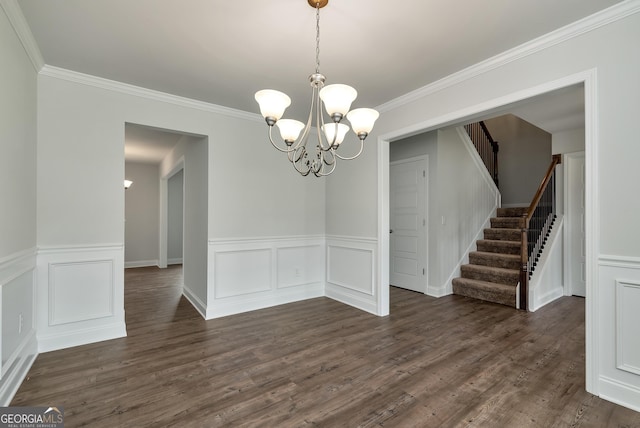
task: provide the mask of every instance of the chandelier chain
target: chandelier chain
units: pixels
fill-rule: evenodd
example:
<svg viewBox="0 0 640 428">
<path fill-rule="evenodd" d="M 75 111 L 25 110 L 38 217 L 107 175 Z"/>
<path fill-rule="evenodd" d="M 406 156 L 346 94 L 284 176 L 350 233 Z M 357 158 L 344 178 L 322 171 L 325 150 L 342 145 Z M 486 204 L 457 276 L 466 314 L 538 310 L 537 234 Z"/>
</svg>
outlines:
<svg viewBox="0 0 640 428">
<path fill-rule="evenodd" d="M 316 74 L 319 73 L 319 69 L 320 63 L 319 59 L 320 47 L 320 27 L 319 22 L 320 18 L 319 14 L 320 4 L 318 1 L 316 4 Z"/>
<path fill-rule="evenodd" d="M 286 153 L 295 170 L 303 176 L 311 174 L 318 177 L 330 175 L 335 169 L 338 159 L 345 160 L 355 159 L 362 153 L 365 140 L 379 115 L 377 111 L 367 108 L 350 109 L 351 105 L 357 95 L 356 90 L 350 86 L 342 84 L 325 85 L 325 76 L 320 73 L 320 9 L 327 5 L 329 0 L 307 0 L 308 4 L 316 9 L 316 65 L 315 74 L 311 74 L 308 80 L 312 88 L 311 104 L 306 124 L 297 120 L 282 118 L 284 111 L 291 103 L 291 99 L 284 93 L 271 89 L 256 91 L 255 98 L 260 106 L 260 110 L 268 126 L 269 141 L 277 151 Z M 343 156 L 337 152 L 342 143 L 349 126 L 339 122 L 346 117 L 359 141 L 359 149 L 356 145 L 357 154 L 351 156 Z M 272 133 L 276 125 L 280 129 L 281 143 L 274 141 Z M 315 126 L 317 137 L 317 143 L 309 142 L 310 130 Z M 324 109 L 330 120 L 325 126 Z"/>
</svg>

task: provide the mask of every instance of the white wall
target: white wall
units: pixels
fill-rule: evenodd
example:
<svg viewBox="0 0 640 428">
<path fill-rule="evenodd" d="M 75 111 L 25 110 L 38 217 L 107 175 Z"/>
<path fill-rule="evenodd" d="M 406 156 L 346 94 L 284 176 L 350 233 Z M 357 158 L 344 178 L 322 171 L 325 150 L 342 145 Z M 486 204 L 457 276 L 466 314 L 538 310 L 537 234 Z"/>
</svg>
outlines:
<svg viewBox="0 0 640 428">
<path fill-rule="evenodd" d="M 84 284 L 89 287 L 102 287 L 98 294 L 111 298 L 112 305 L 94 307 L 96 313 L 76 313 L 65 329 L 45 323 L 40 325 L 41 349 L 54 349 L 95 340 L 102 340 L 125 335 L 123 303 L 122 247 L 124 240 L 124 158 L 124 129 L 127 122 L 198 136 L 197 169 L 205 175 L 190 185 L 189 167 L 185 165 L 185 202 L 191 195 L 199 205 L 195 218 L 185 211 L 185 224 L 197 224 L 197 231 L 185 232 L 185 293 L 206 318 L 277 304 L 321 294 L 324 275 L 297 283 L 296 287 L 279 290 L 277 278 L 287 277 L 290 266 L 274 257 L 269 270 L 260 272 L 258 287 L 229 299 L 212 300 L 216 294 L 218 277 L 214 273 L 217 243 L 253 242 L 256 246 L 275 245 L 285 238 L 303 241 L 325 235 L 324 197 L 325 181 L 301 177 L 268 142 L 266 126 L 257 114 L 249 114 L 46 66 L 38 77 L 39 144 L 38 157 L 38 245 L 59 259 L 58 264 L 75 257 L 78 270 L 88 263 L 87 272 L 78 273 L 77 278 L 100 277 L 100 281 Z M 43 311 L 55 311 L 45 288 L 50 286 L 51 275 L 44 265 L 47 260 L 43 252 L 39 297 Z M 239 269 L 226 273 L 224 287 L 234 286 L 240 290 L 247 269 L 262 269 L 248 264 L 248 258 Z M 114 267 L 113 274 L 83 257 L 93 249 L 108 251 L 104 256 Z M 317 261 L 303 256 L 305 272 L 312 272 Z M 304 245 L 288 252 L 287 256 L 295 258 L 307 253 Z M 83 290 L 83 284 L 57 283 L 64 290 Z M 84 307 L 82 297 L 78 296 L 67 310 Z M 57 278 L 73 282 L 75 277 L 71 274 Z M 73 180 L 79 184 L 71 188 L 65 185 Z M 194 265 L 193 275 L 189 274 L 188 262 Z M 187 249 L 189 240 L 198 248 Z M 189 152 L 182 152 L 188 164 Z M 161 178 L 168 172 L 161 166 Z M 91 338 L 82 332 L 92 331 Z"/>
<path fill-rule="evenodd" d="M 583 127 L 578 129 L 568 130 L 552 134 L 552 154 L 563 154 L 575 152 L 583 152 L 585 149 L 585 129 Z M 558 213 L 565 214 L 564 203 L 564 177 L 565 171 L 564 162 L 556 167 L 556 201 Z"/>
<path fill-rule="evenodd" d="M 640 150 L 637 140 L 637 113 L 640 109 L 640 81 L 637 77 L 640 69 L 640 51 L 634 47 L 640 38 L 640 1 L 628 1 L 568 29 L 563 30 L 452 76 L 381 107 L 382 113 L 368 141 L 378 141 L 376 154 L 366 150 L 364 156 L 327 181 L 328 210 L 338 212 L 340 207 L 347 206 L 339 218 L 334 214 L 327 215 L 327 234 L 346 233 L 376 239 L 379 250 L 374 269 L 378 274 L 377 288 L 381 294 L 379 313 L 385 313 L 384 287 L 389 274 L 385 269 L 388 247 L 388 219 L 385 213 L 388 208 L 388 141 L 475 117 L 512 102 L 558 88 L 585 82 L 586 110 L 587 214 L 587 387 L 589 391 L 636 409 L 640 409 L 640 376 L 628 367 L 640 367 L 640 355 L 632 342 L 622 342 L 627 345 L 624 364 L 620 364 L 614 347 L 608 346 L 612 340 L 631 340 L 619 326 L 640 324 L 638 311 L 621 310 L 614 296 L 622 290 L 637 300 L 640 288 L 617 286 L 622 278 L 630 278 L 637 283 L 640 276 L 640 228 L 635 227 L 637 214 L 640 210 L 640 198 L 632 198 L 640 181 L 640 170 L 637 166 Z"/>
<path fill-rule="evenodd" d="M 178 264 L 182 263 L 183 257 L 183 197 L 184 171 L 180 170 L 168 179 L 167 184 L 167 221 L 168 225 L 167 248 L 167 254 L 168 264 Z"/>
<path fill-rule="evenodd" d="M 476 240 L 481 238 L 483 229 L 489 225 L 490 218 L 495 215 L 497 209 L 500 205 L 500 194 L 465 131 L 461 128 L 446 128 L 438 131 L 438 180 L 436 222 L 439 222 L 438 231 L 438 245 L 435 254 L 439 272 L 438 287 L 441 291 L 439 295 L 452 294 L 452 279 L 460 276 L 460 266 L 468 261 L 468 253 L 476 249 Z"/>
<path fill-rule="evenodd" d="M 134 162 L 125 162 L 125 178 L 134 182 L 125 192 L 125 267 L 155 266 L 159 265 L 159 216 L 160 206 L 159 165 L 155 164 Z"/>
<path fill-rule="evenodd" d="M 503 206 L 528 206 L 536 192 L 552 160 L 552 152 L 551 148 L 552 138 L 551 134 L 511 114 L 507 114 L 484 121 L 492 136 L 499 144 L 498 160 L 499 168 L 499 184 Z"/>
<path fill-rule="evenodd" d="M 209 184 L 208 180 L 209 170 L 208 154 L 209 148 L 207 138 L 193 139 L 183 141 L 185 157 L 184 176 L 185 187 L 184 196 L 185 211 L 184 216 L 184 239 L 183 262 L 184 292 L 202 313 L 206 316 L 208 296 L 209 292 L 207 267 L 208 263 L 208 190 Z"/>
<path fill-rule="evenodd" d="M 0 406 L 8 406 L 11 398 L 21 383 L 37 353 L 34 304 L 35 288 L 36 244 L 36 123 L 37 116 L 36 73 L 33 62 L 27 55 L 8 18 L 11 4 L 0 3 L 0 57 L 2 61 L 0 68 L 0 150 L 0 234 L 0 344 L 1 352 L 0 375 Z"/>
</svg>

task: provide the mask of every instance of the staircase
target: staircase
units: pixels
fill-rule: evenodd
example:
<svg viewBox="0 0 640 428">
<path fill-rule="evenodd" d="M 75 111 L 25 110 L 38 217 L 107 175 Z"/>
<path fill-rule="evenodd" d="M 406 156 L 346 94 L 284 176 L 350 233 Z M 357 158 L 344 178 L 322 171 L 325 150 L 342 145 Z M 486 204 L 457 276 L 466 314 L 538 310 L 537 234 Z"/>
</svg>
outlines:
<svg viewBox="0 0 640 428">
<path fill-rule="evenodd" d="M 516 307 L 516 288 L 519 282 L 521 266 L 521 235 L 524 224 L 523 216 L 527 211 L 527 206 L 518 208 L 498 208 L 496 217 L 491 219 L 491 229 L 484 229 L 484 239 L 477 241 L 477 251 L 469 253 L 469 264 L 461 266 L 461 277 L 452 280 L 454 294 L 460 295 L 500 304 Z"/>
</svg>

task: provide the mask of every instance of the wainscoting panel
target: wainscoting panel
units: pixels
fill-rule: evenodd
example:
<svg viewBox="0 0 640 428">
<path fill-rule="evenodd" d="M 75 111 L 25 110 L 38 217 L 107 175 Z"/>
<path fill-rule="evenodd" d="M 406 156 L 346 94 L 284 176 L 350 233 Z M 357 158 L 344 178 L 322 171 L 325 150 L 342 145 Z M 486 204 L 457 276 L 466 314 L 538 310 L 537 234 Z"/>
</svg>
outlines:
<svg viewBox="0 0 640 428">
<path fill-rule="evenodd" d="M 112 259 L 69 263 L 49 263 L 49 325 L 52 326 L 113 316 L 113 288 L 114 284 L 113 275 L 114 268 Z"/>
<path fill-rule="evenodd" d="M 324 245 L 320 244 L 314 245 L 276 248 L 277 278 L 276 287 L 281 288 L 296 287 L 316 283 L 324 280 Z"/>
<path fill-rule="evenodd" d="M 616 280 L 616 344 L 617 368 L 640 376 L 640 335 L 638 329 L 640 325 L 640 281 L 634 281 Z"/>
<path fill-rule="evenodd" d="M 37 304 L 38 312 L 38 341 L 40 353 L 59 349 L 126 336 L 126 330 L 124 314 L 124 262 L 122 245 L 105 245 L 101 246 L 45 248 L 39 249 L 37 258 L 38 282 Z"/>
<path fill-rule="evenodd" d="M 599 375 L 599 395 L 608 400 L 636 410 L 640 412 L 640 344 L 638 330 L 640 323 L 640 258 L 617 256 L 599 256 L 599 276 L 597 302 L 602 319 L 596 320 L 599 334 Z"/>
<path fill-rule="evenodd" d="M 346 237 L 332 236 L 327 238 L 327 273 L 326 296 L 374 314 L 378 312 L 378 297 L 375 292 L 376 276 L 376 262 L 377 240 L 373 239 Z"/>
<path fill-rule="evenodd" d="M 255 293 L 264 291 L 268 291 L 272 289 L 272 249 L 267 248 L 265 249 L 238 250 L 228 251 L 219 251 L 215 253 L 215 293 L 214 297 L 218 299 Z"/>
<path fill-rule="evenodd" d="M 208 296 L 205 314 L 205 319 L 210 319 L 263 308 L 324 295 L 324 237 L 277 237 L 279 238 L 223 240 L 209 240 Z"/>
<path fill-rule="evenodd" d="M 1 352 L 0 390 L 0 406 L 8 406 L 15 393 L 21 384 L 38 354 L 38 348 L 35 331 L 35 287 L 36 249 L 34 248 L 13 254 L 0 260 L 0 306 L 1 314 L 0 318 L 1 326 L 0 346 Z"/>
</svg>

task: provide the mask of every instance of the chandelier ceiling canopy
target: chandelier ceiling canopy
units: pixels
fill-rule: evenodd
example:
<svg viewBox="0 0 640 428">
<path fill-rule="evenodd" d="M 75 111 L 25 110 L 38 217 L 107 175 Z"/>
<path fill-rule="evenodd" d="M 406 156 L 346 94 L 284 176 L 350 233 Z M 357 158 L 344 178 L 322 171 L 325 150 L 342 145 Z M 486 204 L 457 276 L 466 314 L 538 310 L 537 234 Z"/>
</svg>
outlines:
<svg viewBox="0 0 640 428">
<path fill-rule="evenodd" d="M 354 159 L 362 153 L 364 146 L 364 141 L 372 129 L 375 121 L 379 115 L 377 111 L 369 108 L 359 108 L 351 110 L 351 105 L 357 96 L 357 91 L 350 86 L 342 84 L 325 85 L 326 77 L 319 72 L 320 30 L 319 18 L 320 10 L 328 4 L 328 0 L 307 0 L 310 6 L 316 9 L 316 70 L 308 77 L 312 92 L 310 110 L 306 124 L 292 119 L 282 119 L 285 110 L 291 104 L 291 100 L 285 93 L 271 89 L 256 91 L 255 98 L 259 105 L 261 113 L 267 123 L 269 140 L 276 149 L 287 154 L 289 160 L 301 175 L 306 176 L 312 173 L 317 177 L 329 175 L 335 170 L 337 159 L 349 160 Z M 359 141 L 359 148 L 355 154 L 344 156 L 337 152 L 350 128 L 342 122 L 346 118 Z M 310 130 L 313 125 L 317 131 L 315 151 L 309 142 Z M 272 132 L 274 125 L 279 128 L 281 143 L 275 143 Z M 326 123 L 323 107 L 329 119 Z"/>
</svg>

